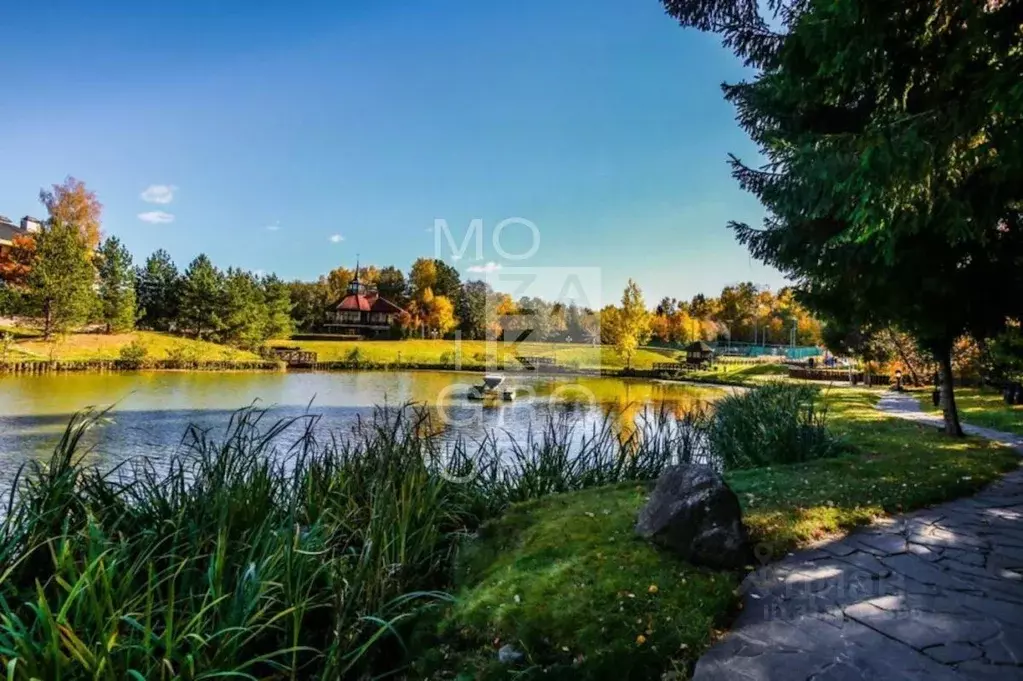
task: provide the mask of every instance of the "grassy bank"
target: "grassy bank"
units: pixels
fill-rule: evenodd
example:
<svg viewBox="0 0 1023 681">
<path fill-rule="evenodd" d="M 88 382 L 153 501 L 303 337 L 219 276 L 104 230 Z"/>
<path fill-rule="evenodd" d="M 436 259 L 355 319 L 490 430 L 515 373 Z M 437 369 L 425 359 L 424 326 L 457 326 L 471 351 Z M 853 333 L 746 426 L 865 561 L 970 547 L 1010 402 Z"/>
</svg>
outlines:
<svg viewBox="0 0 1023 681">
<path fill-rule="evenodd" d="M 127 334 L 105 334 L 85 333 L 73 334 L 46 342 L 38 337 L 23 337 L 14 344 L 11 359 L 23 360 L 28 359 L 63 361 L 118 360 L 122 349 L 135 341 L 140 343 L 148 350 L 148 359 L 167 360 L 176 357 L 186 357 L 191 362 L 250 361 L 261 359 L 253 353 L 210 342 L 194 340 L 157 332 L 138 331 Z"/>
<path fill-rule="evenodd" d="M 439 647 L 451 679 L 459 669 L 488 670 L 481 678 L 511 678 L 508 668 L 495 662 L 494 649 L 498 643 L 513 643 L 535 667 L 524 678 L 657 678 L 663 671 L 688 671 L 737 603 L 733 590 L 739 576 L 691 568 L 635 539 L 631 528 L 648 495 L 646 485 L 624 485 L 546 498 L 521 505 L 481 529 L 480 540 L 464 552 L 459 576 L 462 588 L 444 623 L 445 631 L 459 634 Z M 742 503 L 759 558 L 767 560 L 884 516 L 972 493 L 1019 465 L 1018 457 L 1008 449 L 974 439 L 950 441 L 932 429 L 887 416 L 875 410 L 876 393 L 845 388 L 829 394 L 831 426 L 846 447 L 846 455 L 806 463 L 733 472 L 725 476 Z"/>
<path fill-rule="evenodd" d="M 1005 403 L 1001 391 L 985 388 L 958 388 L 954 393 L 961 420 L 970 424 L 1023 435 L 1023 405 L 1009 405 Z M 925 410 L 940 415 L 940 408 L 934 407 L 930 390 L 917 392 L 916 396 Z"/>
<path fill-rule="evenodd" d="M 464 363 L 470 365 L 484 365 L 490 360 L 514 362 L 514 356 L 549 357 L 564 366 L 585 369 L 620 369 L 626 366 L 611 347 L 581 344 L 549 343 L 494 344 L 489 349 L 486 341 L 465 341 L 408 339 L 393 341 L 280 340 L 272 341 L 272 345 L 296 346 L 306 351 L 316 352 L 319 362 L 335 362 L 346 361 L 354 350 L 358 351 L 361 361 L 374 364 L 414 363 L 419 364 L 453 364 L 459 351 Z M 649 369 L 653 363 L 673 361 L 671 357 L 652 349 L 639 349 L 631 365 L 638 369 Z"/>
<path fill-rule="evenodd" d="M 108 476 L 82 465 L 75 448 L 87 421 L 70 431 L 47 466 L 30 465 L 18 483 L 20 493 L 0 530 L 0 663 L 12 679 L 236 678 L 364 679 L 389 675 L 436 679 L 593 679 L 658 678 L 666 671 L 687 671 L 735 606 L 738 575 L 693 568 L 635 538 L 631 529 L 654 478 L 681 453 L 695 454 L 691 423 L 651 420 L 623 442 L 610 423 L 581 440 L 566 422 L 550 421 L 524 441 L 502 451 L 490 439 L 472 450 L 435 441 L 425 412 L 385 412 L 334 439 L 318 441 L 303 423 L 269 424 L 258 410 L 243 412 L 221 438 L 194 430 L 185 440 L 187 451 L 158 471 L 145 461 Z M 830 427 L 841 443 L 841 456 L 728 473 L 762 557 L 775 556 L 880 516 L 968 494 L 1018 465 L 1016 456 L 1004 448 L 971 439 L 948 441 L 934 430 L 875 411 L 876 393 L 845 388 L 829 393 Z M 508 665 L 497 659 L 502 646 L 518 660 Z"/>
</svg>

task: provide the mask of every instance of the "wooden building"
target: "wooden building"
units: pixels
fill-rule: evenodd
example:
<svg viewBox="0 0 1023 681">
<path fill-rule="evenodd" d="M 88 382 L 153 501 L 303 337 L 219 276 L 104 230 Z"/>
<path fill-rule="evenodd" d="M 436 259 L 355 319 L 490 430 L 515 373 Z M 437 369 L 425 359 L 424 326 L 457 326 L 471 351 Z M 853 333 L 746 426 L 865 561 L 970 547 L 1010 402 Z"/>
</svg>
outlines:
<svg viewBox="0 0 1023 681">
<path fill-rule="evenodd" d="M 377 338 L 387 336 L 398 321 L 399 317 L 404 311 L 401 307 L 387 299 L 380 297 L 376 290 L 365 285 L 359 279 L 360 268 L 357 263 L 354 279 L 349 283 L 345 297 L 328 315 L 326 327 L 328 331 L 342 335 L 363 338 Z"/>
<path fill-rule="evenodd" d="M 689 365 L 703 365 L 713 363 L 715 352 L 713 348 L 703 341 L 696 341 L 687 346 L 686 351 L 686 363 Z"/>
</svg>

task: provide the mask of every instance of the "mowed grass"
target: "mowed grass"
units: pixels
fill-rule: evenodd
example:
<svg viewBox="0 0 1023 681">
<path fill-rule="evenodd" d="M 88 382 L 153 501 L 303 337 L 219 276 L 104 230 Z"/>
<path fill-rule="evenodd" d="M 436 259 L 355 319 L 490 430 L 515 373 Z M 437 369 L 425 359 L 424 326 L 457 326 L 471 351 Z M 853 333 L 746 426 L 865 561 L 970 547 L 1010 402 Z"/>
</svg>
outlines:
<svg viewBox="0 0 1023 681">
<path fill-rule="evenodd" d="M 480 537 L 463 548 L 456 579 L 465 586 L 441 624 L 439 644 L 433 640 L 417 671 L 425 678 L 524 679 L 657 679 L 664 671 L 687 671 L 734 606 L 738 576 L 693 567 L 635 537 L 634 518 L 649 493 L 643 484 L 625 483 L 615 486 L 560 495 L 518 505 L 481 530 Z M 507 643 L 526 657 L 519 666 L 501 665 L 495 651 Z"/>
<path fill-rule="evenodd" d="M 955 392 L 955 399 L 962 421 L 974 425 L 1023 435 L 1023 405 L 1009 405 L 1005 403 L 1001 392 L 992 389 L 958 388 Z M 930 391 L 923 391 L 916 394 L 923 408 L 927 411 L 938 413 L 941 408 L 934 407 Z"/>
<path fill-rule="evenodd" d="M 788 377 L 788 367 L 781 363 L 769 363 L 749 364 L 730 362 L 721 362 L 709 369 L 693 372 L 692 376 L 703 380 L 712 379 L 724 380 L 741 383 L 749 383 L 784 380 Z"/>
<path fill-rule="evenodd" d="M 481 530 L 480 537 L 465 550 L 461 563 L 459 600 L 443 622 L 449 640 L 423 662 L 446 669 L 450 678 L 469 671 L 477 679 L 515 678 L 574 679 L 658 678 L 665 671 L 689 671 L 738 600 L 733 591 L 740 576 L 693 568 L 637 539 L 632 531 L 636 516 L 648 497 L 648 488 L 640 483 L 620 485 L 547 498 L 519 505 Z M 973 493 L 1019 465 L 1019 457 L 1007 448 L 974 438 L 951 440 L 934 429 L 883 414 L 875 408 L 879 393 L 845 387 L 828 393 L 830 428 L 845 443 L 846 455 L 789 466 L 775 466 L 730 473 L 725 477 L 740 499 L 759 560 L 767 560 L 882 517 Z M 512 668 L 495 663 L 497 647 L 506 643 L 527 655 L 521 666 Z M 456 631 L 462 646 L 449 642 Z"/>
<path fill-rule="evenodd" d="M 167 334 L 145 331 L 123 334 L 109 334 L 88 333 L 74 334 L 48 342 L 37 338 L 16 343 L 13 348 L 23 354 L 20 359 L 28 358 L 45 360 L 68 361 L 109 360 L 118 359 L 122 348 L 136 340 L 142 343 L 148 350 L 148 359 L 156 360 L 169 359 L 172 352 L 184 352 L 190 361 L 239 361 L 260 359 L 256 354 L 214 343 L 184 338 Z"/>
<path fill-rule="evenodd" d="M 610 346 L 595 346 L 584 344 L 552 343 L 489 344 L 485 341 L 425 340 L 421 339 L 365 341 L 307 340 L 282 340 L 271 341 L 271 345 L 299 347 L 303 350 L 315 352 L 319 362 L 346 361 L 353 350 L 358 349 L 362 362 L 373 364 L 441 364 L 453 364 L 459 352 L 462 364 L 481 366 L 487 363 L 488 356 L 502 363 L 514 361 L 514 356 L 552 357 L 559 364 L 582 369 L 623 368 L 625 363 Z M 673 356 L 667 356 L 658 350 L 640 348 L 631 362 L 634 369 L 650 369 L 653 363 L 673 361 Z"/>
</svg>

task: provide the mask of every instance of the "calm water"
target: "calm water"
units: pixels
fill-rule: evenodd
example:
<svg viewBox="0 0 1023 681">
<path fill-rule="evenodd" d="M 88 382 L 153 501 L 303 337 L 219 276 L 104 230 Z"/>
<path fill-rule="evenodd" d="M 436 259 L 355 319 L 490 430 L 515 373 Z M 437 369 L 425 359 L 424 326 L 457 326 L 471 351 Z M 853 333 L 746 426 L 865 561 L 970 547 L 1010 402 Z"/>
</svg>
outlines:
<svg viewBox="0 0 1023 681">
<path fill-rule="evenodd" d="M 105 468 L 134 456 L 163 457 L 177 449 L 189 425 L 212 429 L 214 435 L 221 433 L 233 411 L 256 402 L 271 409 L 274 416 L 285 417 L 310 411 L 321 416 L 320 429 L 345 432 L 361 417 L 371 416 L 375 405 L 400 405 L 412 401 L 428 405 L 447 425 L 444 437 L 463 437 L 479 441 L 487 432 L 502 438 L 524 439 L 530 429 L 549 415 L 569 412 L 582 428 L 589 428 L 610 413 L 623 425 L 634 421 L 644 410 L 666 407 L 678 413 L 720 393 L 712 390 L 659 382 L 608 378 L 574 377 L 510 377 L 506 385 L 515 387 L 521 396 L 513 403 L 476 403 L 465 400 L 466 390 L 479 376 L 443 372 L 265 373 L 166 373 L 86 374 L 0 377 L 0 480 L 5 480 L 27 458 L 46 458 L 74 412 L 87 407 L 115 406 L 109 420 L 89 434 L 90 458 Z"/>
</svg>

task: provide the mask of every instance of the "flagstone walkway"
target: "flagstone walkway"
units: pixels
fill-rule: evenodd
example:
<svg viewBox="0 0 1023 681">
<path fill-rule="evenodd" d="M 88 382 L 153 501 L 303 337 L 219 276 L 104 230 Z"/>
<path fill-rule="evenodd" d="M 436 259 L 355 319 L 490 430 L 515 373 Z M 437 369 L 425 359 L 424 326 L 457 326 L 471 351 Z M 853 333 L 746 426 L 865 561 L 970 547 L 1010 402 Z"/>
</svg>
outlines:
<svg viewBox="0 0 1023 681">
<path fill-rule="evenodd" d="M 1023 470 L 1009 474 L 977 495 L 901 516 L 856 531 L 841 540 L 790 556 L 750 575 L 745 583 L 744 606 L 731 631 L 697 662 L 694 681 L 801 681 L 900 680 L 955 681 L 974 680 L 1023 681 Z M 913 396 L 888 392 L 878 408 L 900 417 L 940 426 L 940 420 L 922 412 Z M 964 425 L 966 432 L 1014 446 L 1023 455 L 1023 437 Z"/>
</svg>

